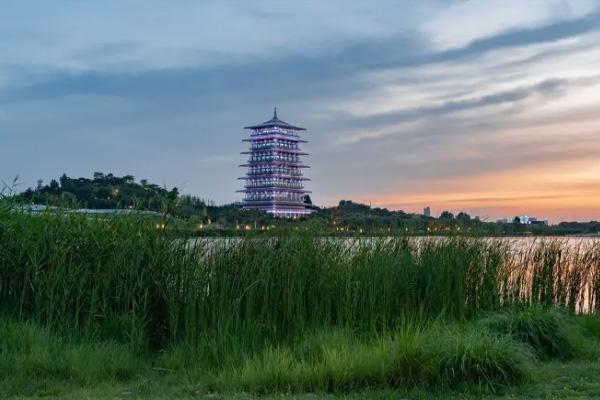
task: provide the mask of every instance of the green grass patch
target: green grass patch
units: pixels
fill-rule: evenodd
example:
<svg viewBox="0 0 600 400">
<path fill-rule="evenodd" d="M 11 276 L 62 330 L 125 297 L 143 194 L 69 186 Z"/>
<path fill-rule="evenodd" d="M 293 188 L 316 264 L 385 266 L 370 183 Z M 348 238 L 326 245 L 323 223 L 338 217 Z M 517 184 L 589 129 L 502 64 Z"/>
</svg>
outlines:
<svg viewBox="0 0 600 400">
<path fill-rule="evenodd" d="M 346 392 L 369 389 L 395 389 L 455 387 L 468 384 L 492 388 L 524 381 L 531 356 L 527 349 L 507 337 L 499 337 L 471 326 L 460 327 L 453 324 L 441 324 L 427 328 L 411 327 L 370 340 L 334 331 L 324 338 L 322 333 L 316 336 L 320 345 L 313 345 L 315 336 L 306 338 L 296 345 L 269 347 L 247 361 L 241 369 L 226 372 L 219 377 L 222 387 L 227 389 L 247 390 L 258 393 L 285 392 Z"/>
<path fill-rule="evenodd" d="M 581 315 L 576 317 L 577 323 L 585 329 L 586 333 L 596 338 L 600 339 L 600 314 L 592 314 L 590 315 Z"/>
<path fill-rule="evenodd" d="M 563 314 L 556 310 L 548 310 L 537 307 L 533 307 L 522 310 L 493 314 L 479 321 L 480 325 L 484 326 L 493 331 L 503 334 L 507 334 L 519 341 L 530 345 L 536 352 L 538 356 L 545 357 L 555 357 L 568 358 L 574 355 L 575 350 L 573 344 L 569 339 L 568 333 L 564 325 L 567 323 Z"/>
<path fill-rule="evenodd" d="M 103 382 L 125 382 L 131 380 L 136 374 L 143 373 L 146 365 L 142 357 L 136 355 L 125 345 L 109 341 L 92 341 L 67 342 L 47 330 L 33 324 L 0 319 L 0 393 L 6 396 L 16 394 L 31 394 L 48 391 L 48 384 L 62 383 L 84 386 L 96 385 Z"/>
<path fill-rule="evenodd" d="M 540 307 L 528 307 L 523 309 L 492 314 L 477 321 L 477 324 L 497 333 L 509 335 L 518 341 L 529 345 L 535 352 L 537 356 L 543 359 L 556 358 L 566 360 L 575 357 L 581 357 L 594 359 L 600 356 L 600 337 L 598 329 L 600 325 L 600 318 L 594 315 L 578 316 L 570 315 L 559 309 L 547 309 Z"/>
</svg>

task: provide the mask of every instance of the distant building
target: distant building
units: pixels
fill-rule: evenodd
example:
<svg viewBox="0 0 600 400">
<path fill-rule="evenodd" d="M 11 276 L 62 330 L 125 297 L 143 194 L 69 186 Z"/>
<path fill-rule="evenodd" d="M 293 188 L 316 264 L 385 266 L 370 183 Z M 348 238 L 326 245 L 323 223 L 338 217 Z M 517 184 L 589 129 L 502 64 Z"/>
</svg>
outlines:
<svg viewBox="0 0 600 400">
<path fill-rule="evenodd" d="M 515 216 L 512 221 L 516 224 L 527 225 L 538 225 L 547 226 L 549 221 L 545 220 L 540 220 L 536 217 L 532 217 L 527 215 L 523 215 L 519 216 Z"/>
<path fill-rule="evenodd" d="M 538 220 L 536 217 L 534 220 L 530 219 L 530 225 L 540 225 L 547 226 L 549 225 L 548 220 Z"/>
<path fill-rule="evenodd" d="M 134 215 L 142 215 L 163 216 L 159 213 L 154 211 L 149 211 L 133 209 L 87 209 L 83 208 L 77 209 L 69 209 L 52 206 L 25 204 L 14 208 L 15 211 L 22 211 L 31 214 L 41 214 L 47 212 L 59 212 L 67 214 L 83 214 L 93 216 L 95 215 L 100 216 L 111 216 Z"/>
<path fill-rule="evenodd" d="M 423 215 L 426 217 L 430 217 L 431 215 L 431 210 L 429 206 L 428 206 L 426 207 L 425 207 L 423 211 Z"/>
<path fill-rule="evenodd" d="M 301 162 L 301 156 L 308 155 L 300 150 L 299 143 L 307 143 L 298 136 L 305 129 L 287 123 L 278 119 L 276 108 L 272 119 L 261 124 L 245 127 L 251 131 L 250 138 L 243 141 L 250 142 L 250 149 L 242 154 L 249 155 L 248 163 L 240 166 L 247 168 L 246 176 L 239 179 L 245 180 L 245 187 L 239 191 L 245 194 L 242 205 L 243 209 L 254 209 L 263 211 L 277 217 L 294 218 L 310 214 L 313 210 L 307 196 L 310 192 L 304 189 L 304 183 L 308 178 L 303 177 L 302 169 L 309 168 Z"/>
</svg>

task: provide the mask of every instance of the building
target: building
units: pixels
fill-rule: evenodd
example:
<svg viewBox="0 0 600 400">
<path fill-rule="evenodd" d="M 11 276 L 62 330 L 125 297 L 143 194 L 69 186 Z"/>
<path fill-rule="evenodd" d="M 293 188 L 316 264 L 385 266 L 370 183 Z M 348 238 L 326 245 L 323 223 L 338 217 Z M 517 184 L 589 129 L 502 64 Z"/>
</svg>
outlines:
<svg viewBox="0 0 600 400">
<path fill-rule="evenodd" d="M 534 217 L 530 217 L 528 221 L 528 224 L 531 225 L 541 225 L 546 226 L 548 225 L 548 221 L 546 220 L 539 220 L 538 218 Z"/>
<path fill-rule="evenodd" d="M 431 210 L 429 206 L 428 206 L 424 208 L 423 215 L 426 217 L 430 217 L 431 215 Z"/>
<path fill-rule="evenodd" d="M 518 217 L 521 224 L 525 224 L 526 225 L 530 224 L 530 220 L 531 218 L 527 215 L 523 215 L 515 217 L 516 218 Z M 534 220 L 536 219 L 534 218 L 533 218 Z"/>
<path fill-rule="evenodd" d="M 527 222 L 527 224 L 532 225 L 548 225 L 548 221 L 546 220 L 540 220 L 536 217 L 528 217 Z"/>
<path fill-rule="evenodd" d="M 306 129 L 286 123 L 279 119 L 275 108 L 273 118 L 261 124 L 250 126 L 243 128 L 251 130 L 250 138 L 242 141 L 250 143 L 250 150 L 240 153 L 249 155 L 248 163 L 240 166 L 247 168 L 246 176 L 238 179 L 245 180 L 245 189 L 238 191 L 244 193 L 242 205 L 243 209 L 257 209 L 271 214 L 277 217 L 290 218 L 296 218 L 307 215 L 313 211 L 305 201 L 306 195 L 311 192 L 304 189 L 304 182 L 310 180 L 303 176 L 302 170 L 309 167 L 301 163 L 301 156 L 308 155 L 300 150 L 300 143 L 307 143 L 298 135 Z"/>
<path fill-rule="evenodd" d="M 516 216 L 512 219 L 512 223 L 524 225 L 540 225 L 547 226 L 549 221 L 545 220 L 539 220 L 538 218 L 529 216 L 527 215 L 523 215 L 519 216 Z"/>
</svg>

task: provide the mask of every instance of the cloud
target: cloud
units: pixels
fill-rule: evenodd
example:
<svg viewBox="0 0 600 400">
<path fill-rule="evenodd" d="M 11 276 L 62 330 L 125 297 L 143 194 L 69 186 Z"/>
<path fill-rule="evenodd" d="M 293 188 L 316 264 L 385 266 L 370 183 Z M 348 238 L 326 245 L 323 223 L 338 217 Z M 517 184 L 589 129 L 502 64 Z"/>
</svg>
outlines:
<svg viewBox="0 0 600 400">
<path fill-rule="evenodd" d="M 396 123 L 400 121 L 439 115 L 480 108 L 492 105 L 507 103 L 514 103 L 525 99 L 535 94 L 539 94 L 546 95 L 555 93 L 567 84 L 567 81 L 561 80 L 548 80 L 532 86 L 501 92 L 479 97 L 456 101 L 450 101 L 440 104 L 427 107 L 421 107 L 410 110 L 405 110 L 397 112 L 390 112 L 369 118 L 365 123 L 372 125 Z"/>
<path fill-rule="evenodd" d="M 467 47 L 477 41 L 482 44 L 482 39 L 494 38 L 493 40 L 499 43 L 503 34 L 505 39 L 513 36 L 513 32 L 525 29 L 530 31 L 563 22 L 568 22 L 586 17 L 598 9 L 598 3 L 591 0 L 587 1 L 569 1 L 561 0 L 555 1 L 541 0 L 508 2 L 504 0 L 474 0 L 461 2 L 449 2 L 431 14 L 422 26 L 425 36 L 429 37 L 433 47 L 437 50 L 443 50 Z"/>
<path fill-rule="evenodd" d="M 0 45 L 9 64 L 38 68 L 63 69 L 74 72 L 92 71 L 102 69 L 133 71 L 200 66 L 244 64 L 250 60 L 264 59 L 275 60 L 296 55 L 311 55 L 334 51 L 347 40 L 379 39 L 397 33 L 411 25 L 411 9 L 400 8 L 391 1 L 382 1 L 377 9 L 366 3 L 344 1 L 283 3 L 277 1 L 245 2 L 202 2 L 179 4 L 176 8 L 169 4 L 155 4 L 143 7 L 138 1 L 124 1 L 97 4 L 88 2 L 74 3 L 48 2 L 31 7 L 21 2 L 11 2 L 3 7 L 5 11 L 0 17 Z M 122 43 L 131 44 L 127 52 L 115 51 Z"/>
<path fill-rule="evenodd" d="M 510 174 L 519 174 L 529 186 L 537 188 L 535 179 L 548 179 L 538 169 L 551 167 L 557 180 L 561 170 L 588 186 L 593 179 L 593 160 L 600 153 L 593 136 L 600 125 L 597 115 L 600 59 L 600 13 L 592 2 L 513 2 L 509 8 L 503 2 L 419 3 L 408 7 L 401 3 L 325 2 L 187 3 L 177 7 L 156 3 L 141 10 L 138 1 L 103 3 L 45 3 L 34 9 L 22 2 L 7 2 L 0 19 L 0 134 L 0 177 L 8 181 L 17 171 L 32 185 L 38 177 L 48 179 L 61 173 L 88 175 L 96 169 L 131 174 L 171 185 L 185 185 L 185 190 L 221 202 L 235 201 L 242 158 L 242 127 L 268 118 L 273 105 L 279 106 L 281 119 L 307 127 L 311 185 L 316 202 L 335 201 L 341 197 L 381 199 L 382 204 L 406 204 L 412 199 L 497 199 L 498 205 L 520 196 L 532 204 L 566 197 L 569 193 L 519 193 L 525 187 L 509 183 Z M 592 171 L 587 179 L 575 174 L 578 170 Z"/>
</svg>

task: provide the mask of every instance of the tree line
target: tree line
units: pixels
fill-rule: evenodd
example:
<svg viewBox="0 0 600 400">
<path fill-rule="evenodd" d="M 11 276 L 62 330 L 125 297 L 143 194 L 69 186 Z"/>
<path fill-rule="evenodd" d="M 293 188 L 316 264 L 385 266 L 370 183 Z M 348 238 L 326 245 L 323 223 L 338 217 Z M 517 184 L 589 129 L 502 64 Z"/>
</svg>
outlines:
<svg viewBox="0 0 600 400">
<path fill-rule="evenodd" d="M 394 211 L 342 199 L 335 207 L 314 207 L 309 197 L 305 201 L 314 211 L 311 215 L 295 221 L 275 218 L 263 212 L 242 210 L 237 203 L 216 205 L 212 202 L 190 195 L 181 194 L 176 186 L 170 189 L 149 182 L 144 178 L 138 182 L 133 175 L 116 176 L 110 173 L 95 172 L 91 178 L 72 178 L 64 174 L 59 179 L 53 179 L 47 184 L 40 180 L 35 188 L 31 187 L 13 197 L 25 203 L 76 208 L 103 209 L 131 209 L 157 212 L 190 222 L 191 227 L 200 226 L 222 231 L 251 230 L 270 228 L 311 230 L 325 234 L 350 234 L 359 233 L 382 234 L 405 232 L 412 234 L 454 234 L 511 235 L 533 234 L 537 235 L 600 234 L 600 223 L 596 221 L 584 222 L 565 222 L 552 226 L 529 226 L 517 223 L 499 223 L 482 221 L 463 211 L 455 215 L 448 211 L 443 211 L 438 218 L 400 211 Z"/>
</svg>

